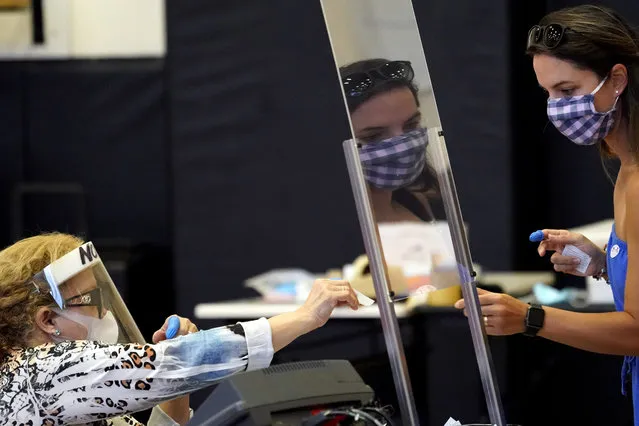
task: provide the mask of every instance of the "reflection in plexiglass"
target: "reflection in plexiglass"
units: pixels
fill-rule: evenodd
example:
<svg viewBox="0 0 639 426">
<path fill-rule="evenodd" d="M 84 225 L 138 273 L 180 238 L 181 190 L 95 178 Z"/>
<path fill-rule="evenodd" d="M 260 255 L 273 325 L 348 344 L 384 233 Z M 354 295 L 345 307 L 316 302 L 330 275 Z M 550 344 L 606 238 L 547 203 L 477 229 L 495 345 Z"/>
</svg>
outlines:
<svg viewBox="0 0 639 426">
<path fill-rule="evenodd" d="M 367 253 L 361 260 L 370 272 L 370 280 L 353 280 L 362 285 L 357 289 L 377 299 L 404 424 L 418 424 L 398 326 L 392 302 L 404 298 L 408 304 L 451 306 L 462 296 L 466 299 L 470 327 L 492 424 L 506 425 L 474 282 L 474 271 L 432 86 L 411 0 L 321 0 L 322 6 L 350 122 L 351 134 L 346 136 L 344 146 Z"/>
</svg>

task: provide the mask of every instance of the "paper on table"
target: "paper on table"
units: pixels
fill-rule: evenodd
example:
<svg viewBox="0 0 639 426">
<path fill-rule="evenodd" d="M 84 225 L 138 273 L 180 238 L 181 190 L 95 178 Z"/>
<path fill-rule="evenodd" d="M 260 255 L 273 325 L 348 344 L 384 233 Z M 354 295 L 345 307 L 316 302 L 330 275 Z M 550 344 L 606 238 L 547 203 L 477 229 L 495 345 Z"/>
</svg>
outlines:
<svg viewBox="0 0 639 426">
<path fill-rule="evenodd" d="M 592 257 L 587 254 L 573 245 L 566 245 L 561 255 L 575 257 L 579 259 L 581 263 L 575 269 L 584 275 L 589 265 Z"/>
</svg>

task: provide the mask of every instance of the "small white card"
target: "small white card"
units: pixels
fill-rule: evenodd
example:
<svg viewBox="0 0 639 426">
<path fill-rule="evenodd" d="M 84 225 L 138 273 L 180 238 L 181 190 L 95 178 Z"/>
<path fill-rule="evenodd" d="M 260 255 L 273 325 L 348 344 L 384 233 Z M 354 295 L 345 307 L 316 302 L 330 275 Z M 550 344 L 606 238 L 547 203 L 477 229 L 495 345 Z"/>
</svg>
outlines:
<svg viewBox="0 0 639 426">
<path fill-rule="evenodd" d="M 374 300 L 368 297 L 359 291 L 355 289 L 354 290 L 357 296 L 359 304 L 363 306 L 370 306 L 374 304 Z"/>
<path fill-rule="evenodd" d="M 566 245 L 561 255 L 575 257 L 580 260 L 580 264 L 575 269 L 584 275 L 589 265 L 591 260 L 591 256 L 590 256 L 573 245 Z"/>
</svg>

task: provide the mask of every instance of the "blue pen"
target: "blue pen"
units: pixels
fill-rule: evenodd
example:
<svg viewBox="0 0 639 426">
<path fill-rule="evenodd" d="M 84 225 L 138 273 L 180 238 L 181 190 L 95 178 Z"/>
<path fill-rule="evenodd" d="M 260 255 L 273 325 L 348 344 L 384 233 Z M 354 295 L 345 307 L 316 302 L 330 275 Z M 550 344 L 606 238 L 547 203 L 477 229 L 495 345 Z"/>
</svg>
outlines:
<svg viewBox="0 0 639 426">
<path fill-rule="evenodd" d="M 532 242 L 540 242 L 544 240 L 544 234 L 542 230 L 538 230 L 530 234 L 529 239 Z"/>
<path fill-rule="evenodd" d="M 180 322 L 179 317 L 175 316 L 171 316 L 169 319 L 166 335 L 167 339 L 170 339 L 176 336 L 178 331 L 179 331 L 180 326 Z"/>
</svg>

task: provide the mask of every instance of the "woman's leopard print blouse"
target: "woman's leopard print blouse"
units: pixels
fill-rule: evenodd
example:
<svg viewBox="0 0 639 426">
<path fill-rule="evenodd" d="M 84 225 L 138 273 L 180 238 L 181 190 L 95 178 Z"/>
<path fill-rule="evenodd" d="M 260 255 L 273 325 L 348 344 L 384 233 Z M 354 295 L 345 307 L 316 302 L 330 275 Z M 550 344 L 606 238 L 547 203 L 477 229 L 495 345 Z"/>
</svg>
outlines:
<svg viewBox="0 0 639 426">
<path fill-rule="evenodd" d="M 72 424 L 103 426 L 128 424 L 139 426 L 138 422 L 126 414 L 148 409 L 160 403 L 205 387 L 227 376 L 248 369 L 264 368 L 270 364 L 273 354 L 270 327 L 267 320 L 263 319 L 199 332 L 151 345 L 125 344 L 111 345 L 86 341 L 73 341 L 16 350 L 0 364 L 0 425 L 50 426 Z"/>
</svg>

